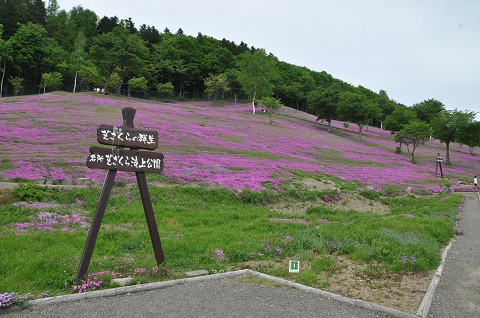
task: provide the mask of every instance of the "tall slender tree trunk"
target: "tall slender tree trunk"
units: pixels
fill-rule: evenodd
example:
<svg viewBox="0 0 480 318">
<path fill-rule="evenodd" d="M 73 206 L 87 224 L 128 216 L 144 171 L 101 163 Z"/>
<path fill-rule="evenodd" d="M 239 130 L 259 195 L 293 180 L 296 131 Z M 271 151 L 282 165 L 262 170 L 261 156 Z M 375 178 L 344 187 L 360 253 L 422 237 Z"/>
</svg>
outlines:
<svg viewBox="0 0 480 318">
<path fill-rule="evenodd" d="M 119 75 L 119 81 L 117 89 L 117 95 L 120 95 L 121 93 L 121 88 L 123 80 L 123 77 L 120 73 Z"/>
<path fill-rule="evenodd" d="M 2 97 L 3 89 L 3 84 L 6 71 L 6 61 L 7 63 L 6 59 L 5 59 L 3 67 L 2 77 L 0 81 L 0 97 Z"/>
<path fill-rule="evenodd" d="M 359 129 L 358 133 L 359 139 L 360 141 L 362 138 L 362 131 L 364 126 L 362 125 L 358 125 Z"/>
<path fill-rule="evenodd" d="M 106 95 L 107 91 L 108 84 L 112 73 L 114 68 L 112 67 L 107 75 L 105 83 L 104 88 L 103 94 Z"/>
<path fill-rule="evenodd" d="M 326 121 L 328 122 L 327 131 L 330 132 L 331 130 L 331 120 Z"/>
<path fill-rule="evenodd" d="M 451 142 L 446 142 L 446 163 L 447 165 L 451 165 L 450 157 L 449 152 L 449 143 Z"/>
<path fill-rule="evenodd" d="M 78 74 L 76 71 L 75 76 L 74 85 L 73 89 L 73 93 L 77 92 L 76 91 L 77 81 Z"/>
<path fill-rule="evenodd" d="M 255 99 L 256 93 L 255 91 L 252 99 L 252 104 L 253 114 L 257 113 L 255 111 Z"/>
</svg>

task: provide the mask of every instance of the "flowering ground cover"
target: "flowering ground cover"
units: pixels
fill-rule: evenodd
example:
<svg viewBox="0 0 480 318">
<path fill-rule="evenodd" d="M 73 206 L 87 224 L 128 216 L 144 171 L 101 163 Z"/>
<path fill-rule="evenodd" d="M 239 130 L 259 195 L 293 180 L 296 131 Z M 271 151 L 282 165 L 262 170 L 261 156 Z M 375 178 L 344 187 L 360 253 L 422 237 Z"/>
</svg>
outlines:
<svg viewBox="0 0 480 318">
<path fill-rule="evenodd" d="M 0 294 L 5 307 L 26 297 L 35 298 L 68 293 L 76 293 L 111 287 L 113 278 L 131 277 L 141 282 L 157 281 L 185 277 L 184 271 L 204 269 L 214 273 L 232 269 L 250 267 L 308 285 L 325 289 L 338 287 L 337 276 L 342 258 L 348 258 L 355 268 L 365 268 L 357 274 L 378 277 L 379 273 L 398 274 L 423 272 L 436 268 L 440 261 L 439 251 L 454 235 L 456 222 L 461 205 L 461 197 L 457 194 L 444 194 L 428 196 L 420 200 L 407 196 L 375 198 L 389 207 L 390 212 L 385 214 L 336 210 L 344 198 L 327 193 L 317 193 L 317 199 L 324 203 L 308 209 L 305 214 L 279 212 L 275 210 L 275 204 L 294 199 L 296 195 L 316 203 L 310 193 L 264 191 L 260 193 L 247 190 L 236 192 L 229 189 L 212 189 L 204 187 L 151 187 L 150 192 L 166 259 L 166 263 L 156 266 L 139 194 L 137 190 L 114 187 L 107 208 L 87 276 L 84 281 L 75 282 L 74 278 L 100 191 L 98 187 L 63 189 L 43 187 L 32 183 L 22 183 L 12 190 L 3 190 L 0 194 L 0 243 Z M 288 262 L 291 258 L 300 260 L 302 267 L 301 275 L 288 274 Z"/>
<path fill-rule="evenodd" d="M 101 124 L 122 124 L 121 108 L 128 106 L 137 108 L 136 127 L 158 130 L 160 142 L 159 151 L 165 154 L 165 176 L 172 180 L 194 181 L 205 185 L 220 185 L 230 188 L 260 190 L 267 188 L 277 188 L 300 172 L 317 176 L 333 177 L 350 183 L 355 182 L 379 189 L 391 186 L 438 191 L 443 184 L 458 186 L 458 180 L 468 183 L 480 167 L 480 157 L 468 155 L 468 148 L 453 144 L 451 155 L 453 166 L 443 168 L 448 182 L 439 181 L 435 176 L 435 157 L 437 152 L 444 153 L 444 145 L 434 140 L 416 150 L 417 164 L 412 164 L 406 150 L 401 154 L 393 153 L 396 145 L 388 131 L 370 127 L 363 138 L 359 141 L 356 132 L 356 125 L 350 124 L 346 129 L 341 122 L 334 121 L 332 132 L 327 132 L 325 125 L 316 122 L 314 116 L 306 114 L 300 119 L 278 115 L 273 126 L 268 124 L 268 118 L 262 114 L 253 115 L 249 105 L 235 104 L 212 106 L 210 102 L 178 103 L 158 103 L 88 94 L 57 93 L 40 95 L 0 99 L 0 152 L 2 172 L 10 178 L 77 178 L 86 177 L 95 180 L 104 180 L 104 171 L 86 169 L 85 163 L 89 147 L 96 144 L 96 129 Z M 121 174 L 125 179 L 129 174 Z"/>
</svg>

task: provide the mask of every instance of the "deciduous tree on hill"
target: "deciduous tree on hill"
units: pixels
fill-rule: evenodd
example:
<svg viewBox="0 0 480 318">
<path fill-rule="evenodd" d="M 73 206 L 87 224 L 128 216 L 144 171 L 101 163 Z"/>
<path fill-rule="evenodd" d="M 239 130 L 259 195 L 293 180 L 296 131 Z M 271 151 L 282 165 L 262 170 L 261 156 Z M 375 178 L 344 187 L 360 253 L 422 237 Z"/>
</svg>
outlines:
<svg viewBox="0 0 480 318">
<path fill-rule="evenodd" d="M 310 93 L 307 98 L 308 108 L 313 114 L 317 116 L 317 120 L 323 120 L 327 121 L 328 125 L 328 131 L 330 131 L 331 125 L 331 121 L 337 117 L 337 107 L 339 99 L 340 94 L 337 90 L 330 88 L 323 89 L 319 88 Z"/>
<path fill-rule="evenodd" d="M 396 106 L 392 113 L 385 118 L 384 127 L 385 129 L 390 130 L 394 132 L 401 130 L 405 125 L 417 118 L 416 113 L 413 109 L 403 106 Z"/>
<path fill-rule="evenodd" d="M 65 59 L 65 53 L 55 40 L 49 37 L 44 27 L 37 24 L 27 23 L 29 24 L 19 26 L 18 30 L 9 40 L 13 53 L 13 67 L 17 70 L 20 77 L 36 81 L 40 79 L 42 73 L 50 72 L 59 70 L 59 66 Z"/>
<path fill-rule="evenodd" d="M 53 72 L 51 73 L 46 73 L 42 74 L 41 84 L 43 87 L 43 93 L 45 93 L 47 87 L 54 89 L 57 89 L 61 87 L 63 81 L 63 77 L 61 73 L 57 72 Z"/>
<path fill-rule="evenodd" d="M 415 120 L 405 125 L 404 125 L 402 129 L 398 131 L 394 138 L 395 142 L 403 143 L 407 146 L 407 152 L 412 156 L 411 162 L 415 164 L 415 158 L 414 154 L 417 147 L 421 144 L 429 140 L 431 133 L 431 129 L 428 123 Z"/>
<path fill-rule="evenodd" d="M 273 82 L 277 75 L 275 68 L 275 60 L 267 55 L 264 50 L 260 49 L 253 52 L 247 51 L 238 56 L 237 65 L 238 70 L 237 79 L 245 93 L 252 98 L 252 110 L 255 115 L 255 101 L 257 97 L 259 99 L 273 95 Z"/>
<path fill-rule="evenodd" d="M 431 121 L 431 125 L 433 132 L 433 137 L 440 140 L 446 144 L 446 164 L 451 166 L 450 153 L 450 143 L 458 140 L 461 131 L 464 131 L 473 121 L 475 116 L 475 112 L 465 111 L 460 111 L 456 110 L 450 111 L 443 110 Z"/>
<path fill-rule="evenodd" d="M 274 124 L 272 117 L 275 112 L 283 106 L 283 105 L 279 100 L 272 97 L 263 97 L 265 98 L 261 99 L 259 103 L 264 107 L 265 111 L 269 117 L 269 124 L 272 125 Z"/>
<path fill-rule="evenodd" d="M 386 91 L 384 90 L 380 90 L 378 94 L 378 97 L 375 98 L 375 102 L 380 110 L 380 120 L 382 124 L 386 119 L 386 117 L 390 115 L 396 108 L 396 103 L 389 98 Z M 383 128 L 383 125 L 381 124 L 381 128 Z"/>
<path fill-rule="evenodd" d="M 363 95 L 357 93 L 349 92 L 344 92 L 340 94 L 339 99 L 337 111 L 340 119 L 352 122 L 356 124 L 359 128 L 358 135 L 361 140 L 362 132 L 363 128 L 367 125 L 370 120 L 376 117 L 379 113 L 379 109 L 373 102 L 369 100 Z"/>
<path fill-rule="evenodd" d="M 209 77 L 205 79 L 205 91 L 208 95 L 209 100 L 210 99 L 222 99 L 223 101 L 225 93 L 228 92 L 229 88 L 228 78 L 226 74 L 222 73 L 223 74 L 213 75 L 213 74 Z"/>
<path fill-rule="evenodd" d="M 136 93 L 138 97 L 138 93 L 141 92 L 143 93 L 147 91 L 148 87 L 148 83 L 145 77 L 132 77 L 128 82 L 128 93 L 129 97 L 132 91 Z"/>
<path fill-rule="evenodd" d="M 74 46 L 74 50 L 70 56 L 70 66 L 75 75 L 73 91 L 75 94 L 77 84 L 78 74 L 79 70 L 86 64 L 87 55 L 85 51 L 86 43 L 86 39 L 85 35 L 81 32 L 79 32 L 75 41 Z"/>
<path fill-rule="evenodd" d="M 138 35 L 130 33 L 123 25 L 119 25 L 110 32 L 100 35 L 94 38 L 90 53 L 94 61 L 100 68 L 106 77 L 104 91 L 106 92 L 108 87 L 108 83 L 113 72 L 116 70 L 119 76 L 119 82 L 116 86 L 118 95 L 119 94 L 124 77 L 141 69 L 145 64 L 148 50 Z"/>
<path fill-rule="evenodd" d="M 478 121 L 474 121 L 467 126 L 462 129 L 459 133 L 457 141 L 462 144 L 467 145 L 469 148 L 469 153 L 474 156 L 473 149 L 475 147 L 476 147 L 480 146 L 480 122 Z"/>
<path fill-rule="evenodd" d="M 428 123 L 430 123 L 432 119 L 439 115 L 441 111 L 445 110 L 445 107 L 443 103 L 439 101 L 432 98 L 432 99 L 425 100 L 419 103 L 414 104 L 412 107 L 416 112 L 419 119 Z"/>
<path fill-rule="evenodd" d="M 163 84 L 161 83 L 160 82 L 157 86 L 157 92 L 160 96 L 161 97 L 166 98 L 170 98 L 174 96 L 174 87 L 172 83 L 170 82 L 168 82 Z"/>
</svg>

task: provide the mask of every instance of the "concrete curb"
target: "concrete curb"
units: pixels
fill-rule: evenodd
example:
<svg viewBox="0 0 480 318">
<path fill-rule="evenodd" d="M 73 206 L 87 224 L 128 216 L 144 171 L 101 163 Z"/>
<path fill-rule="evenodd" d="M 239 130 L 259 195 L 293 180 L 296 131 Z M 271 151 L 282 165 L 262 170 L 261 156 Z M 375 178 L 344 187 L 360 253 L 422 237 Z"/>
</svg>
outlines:
<svg viewBox="0 0 480 318">
<path fill-rule="evenodd" d="M 149 283 L 145 284 L 134 285 L 103 290 L 87 292 L 83 293 L 66 295 L 44 298 L 25 302 L 24 306 L 48 305 L 58 303 L 69 302 L 100 297 L 106 297 L 127 294 L 127 293 L 144 292 L 159 289 L 163 289 L 179 285 L 226 278 L 230 278 L 248 274 L 248 270 L 238 270 L 240 271 L 229 272 L 217 274 L 180 279 L 170 281 Z"/>
<path fill-rule="evenodd" d="M 417 311 L 416 315 L 423 318 L 427 318 L 429 310 L 433 301 L 433 298 L 443 272 L 443 269 L 448 251 L 452 245 L 454 239 L 452 239 L 449 244 L 444 250 L 442 254 L 442 258 L 441 263 L 436 271 L 420 305 Z"/>
<path fill-rule="evenodd" d="M 251 270 L 250 269 L 248 273 L 254 276 L 270 280 L 279 283 L 283 285 L 292 287 L 302 291 L 319 295 L 345 303 L 364 308 L 387 314 L 395 317 L 406 318 L 419 318 L 415 315 L 406 313 L 393 309 L 382 306 L 377 304 L 355 299 L 349 298 L 344 296 L 321 290 L 300 284 L 296 283 L 280 278 L 268 275 Z"/>
<path fill-rule="evenodd" d="M 442 255 L 441 263 L 436 271 L 420 305 L 417 311 L 416 315 L 419 317 L 426 318 L 428 315 L 433 299 L 436 289 L 440 281 L 440 279 L 443 273 L 443 270 L 448 252 L 452 245 L 455 239 L 452 239 L 443 252 Z M 477 192 L 477 195 L 480 201 L 480 192 Z M 470 193 L 472 192 L 467 192 Z"/>
<path fill-rule="evenodd" d="M 173 287 L 178 285 L 195 283 L 228 278 L 232 278 L 245 275 L 250 275 L 268 280 L 306 292 L 318 295 L 355 306 L 364 308 L 387 314 L 395 317 L 406 318 L 418 318 L 417 316 L 382 306 L 377 304 L 350 298 L 296 283 L 280 278 L 268 275 L 248 269 L 238 271 L 181 279 L 163 282 L 159 282 L 120 287 L 104 290 L 94 291 L 77 294 L 64 295 L 51 297 L 28 301 L 21 306 L 13 306 L 1 312 L 0 313 L 7 313 L 35 306 L 40 306 L 77 301 L 87 299 L 115 296 L 129 293 L 142 292 Z"/>
</svg>

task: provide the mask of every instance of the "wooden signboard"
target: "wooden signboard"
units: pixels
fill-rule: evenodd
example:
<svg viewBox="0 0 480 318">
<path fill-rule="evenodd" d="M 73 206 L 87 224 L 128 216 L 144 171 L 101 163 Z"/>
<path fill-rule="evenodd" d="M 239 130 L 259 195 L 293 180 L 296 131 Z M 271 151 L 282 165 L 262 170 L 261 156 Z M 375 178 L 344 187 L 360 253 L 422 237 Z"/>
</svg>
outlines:
<svg viewBox="0 0 480 318">
<path fill-rule="evenodd" d="M 158 131 L 143 130 L 122 126 L 100 125 L 97 130 L 97 139 L 100 144 L 110 145 L 133 148 L 155 150 L 158 146 Z"/>
<path fill-rule="evenodd" d="M 90 147 L 90 155 L 88 156 L 86 164 L 88 168 L 97 169 L 109 169 L 122 171 L 141 172 L 146 172 L 161 173 L 163 170 L 163 161 L 164 157 L 163 154 L 154 152 L 137 150 L 117 149 L 94 147 Z"/>
<path fill-rule="evenodd" d="M 87 159 L 87 167 L 95 169 L 108 169 L 106 177 L 96 210 L 93 218 L 75 280 L 80 281 L 87 272 L 100 227 L 117 171 L 128 171 L 135 172 L 144 210 L 157 265 L 164 263 L 164 255 L 158 231 L 146 180 L 145 172 L 151 172 L 162 173 L 164 155 L 156 152 L 139 150 L 137 149 L 147 149 L 152 150 L 158 148 L 158 133 L 154 131 L 135 129 L 133 122 L 136 110 L 129 107 L 121 109 L 124 121 L 122 126 L 101 125 L 97 130 L 98 143 L 116 146 L 115 148 L 90 147 L 90 154 Z"/>
</svg>

